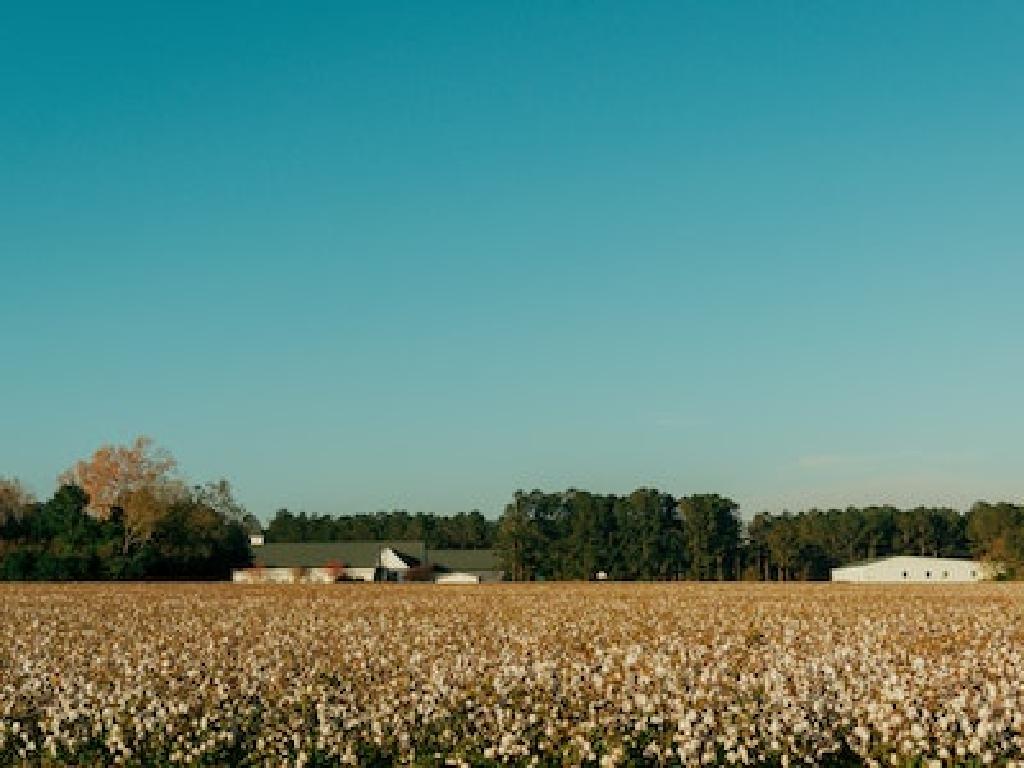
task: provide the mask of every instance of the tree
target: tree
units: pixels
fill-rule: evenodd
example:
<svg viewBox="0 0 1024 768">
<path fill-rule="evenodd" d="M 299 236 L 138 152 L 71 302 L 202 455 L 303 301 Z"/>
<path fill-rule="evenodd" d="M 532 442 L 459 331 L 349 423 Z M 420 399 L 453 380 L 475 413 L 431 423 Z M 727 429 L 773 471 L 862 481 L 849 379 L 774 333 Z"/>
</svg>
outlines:
<svg viewBox="0 0 1024 768">
<path fill-rule="evenodd" d="M 259 519 L 251 513 L 246 513 L 241 520 L 242 527 L 249 536 L 259 535 L 263 533 L 262 525 Z"/>
<path fill-rule="evenodd" d="M 673 498 L 654 489 L 641 488 L 620 500 L 622 513 L 619 518 L 624 532 L 621 551 L 628 553 L 630 577 L 650 580 L 671 578 L 676 576 L 681 567 L 684 541 L 676 511 L 676 503 Z"/>
<path fill-rule="evenodd" d="M 679 505 L 683 528 L 683 534 L 689 559 L 691 577 L 697 579 L 716 578 L 723 581 L 726 577 L 726 569 L 731 567 L 739 549 L 741 526 L 737 513 L 738 505 L 730 499 L 714 494 L 698 494 L 681 499 Z"/>
<path fill-rule="evenodd" d="M 0 526 L 4 525 L 9 520 L 17 520 L 21 518 L 25 511 L 34 501 L 33 497 L 24 487 L 19 480 L 0 477 Z"/>
<path fill-rule="evenodd" d="M 641 488 L 627 496 L 599 495 L 571 488 L 561 493 L 518 492 L 499 522 L 496 545 L 510 578 L 520 580 L 545 578 L 560 579 L 591 579 L 600 571 L 618 579 L 667 579 L 679 577 L 686 561 L 681 526 L 674 497 L 652 489 Z"/>
<path fill-rule="evenodd" d="M 188 497 L 183 487 L 172 484 L 164 484 L 139 487 L 122 493 L 118 498 L 115 510 L 120 509 L 124 528 L 124 540 L 123 549 L 125 553 L 148 542 L 173 504 Z"/>
<path fill-rule="evenodd" d="M 591 579 L 599 571 L 607 571 L 610 562 L 608 534 L 611 528 L 609 517 L 605 512 L 609 508 L 605 498 L 583 491 L 573 493 L 570 499 L 570 529 L 568 535 L 568 545 L 574 556 L 568 559 L 569 576 L 573 578 Z"/>
<path fill-rule="evenodd" d="M 214 482 L 208 482 L 203 485 L 195 486 L 194 495 L 197 501 L 208 506 L 216 511 L 227 521 L 243 522 L 248 517 L 245 507 L 234 498 L 233 491 L 230 482 L 223 478 Z"/>
<path fill-rule="evenodd" d="M 178 463 L 167 453 L 155 448 L 151 438 L 139 436 L 129 445 L 104 445 L 97 449 L 89 459 L 81 460 L 58 477 L 58 485 L 76 485 L 85 491 L 89 498 L 89 511 L 100 520 L 108 518 L 122 496 L 145 487 L 154 487 L 175 482 L 171 476 Z"/>
<path fill-rule="evenodd" d="M 969 513 L 966 528 L 972 551 L 975 555 L 991 562 L 998 562 L 1013 570 L 1024 562 L 1024 539 L 1021 534 L 1024 524 L 1024 508 L 1010 503 L 991 503 L 980 501 L 973 505 Z"/>
<path fill-rule="evenodd" d="M 102 578 L 104 574 L 100 554 L 109 535 L 106 524 L 91 517 L 84 512 L 89 497 L 80 489 L 75 486 L 62 486 L 48 502 L 27 508 L 22 518 L 6 527 L 14 538 L 0 555 L 0 574 L 7 579 L 40 579 L 53 580 Z"/>
<path fill-rule="evenodd" d="M 536 554 L 536 544 L 539 538 L 537 528 L 532 519 L 530 497 L 518 491 L 514 502 L 506 506 L 505 512 L 499 524 L 498 535 L 498 546 L 503 564 L 507 572 L 513 580 L 520 581 L 533 577 Z"/>
<path fill-rule="evenodd" d="M 797 529 L 793 518 L 785 511 L 782 516 L 774 519 L 768 529 L 766 539 L 772 561 L 777 567 L 777 580 L 786 581 L 791 577 L 791 569 L 795 565 L 799 552 L 799 542 Z"/>
<path fill-rule="evenodd" d="M 760 512 L 754 516 L 753 520 L 747 525 L 747 533 L 748 563 L 753 559 L 752 571 L 751 579 L 769 581 L 771 577 L 771 555 L 769 545 L 769 534 L 775 518 L 768 512 Z"/>
<path fill-rule="evenodd" d="M 144 549 L 148 557 L 148 577 L 160 579 L 221 579 L 230 576 L 231 568 L 249 564 L 251 558 L 248 537 L 239 522 L 225 520 L 219 512 L 193 496 L 189 496 L 172 502 L 158 523 Z"/>
</svg>

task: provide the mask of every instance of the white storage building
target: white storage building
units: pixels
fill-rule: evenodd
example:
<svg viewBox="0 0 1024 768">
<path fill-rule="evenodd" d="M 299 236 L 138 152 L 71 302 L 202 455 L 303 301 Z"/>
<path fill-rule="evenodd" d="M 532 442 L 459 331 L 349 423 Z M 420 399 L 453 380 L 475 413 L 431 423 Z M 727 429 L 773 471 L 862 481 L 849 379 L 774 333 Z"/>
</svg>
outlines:
<svg viewBox="0 0 1024 768">
<path fill-rule="evenodd" d="M 993 572 L 990 564 L 965 559 L 907 556 L 892 556 L 852 564 L 832 569 L 831 580 L 835 582 L 918 583 L 961 583 L 981 581 L 992 576 Z"/>
</svg>

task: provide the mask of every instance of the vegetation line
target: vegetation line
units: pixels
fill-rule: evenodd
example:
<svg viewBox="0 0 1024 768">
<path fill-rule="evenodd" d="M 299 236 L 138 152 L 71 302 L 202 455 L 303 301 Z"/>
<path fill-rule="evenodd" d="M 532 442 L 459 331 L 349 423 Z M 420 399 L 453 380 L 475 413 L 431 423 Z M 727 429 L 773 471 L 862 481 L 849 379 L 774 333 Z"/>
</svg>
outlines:
<svg viewBox="0 0 1024 768">
<path fill-rule="evenodd" d="M 394 511 L 385 513 L 331 517 L 279 510 L 264 531 L 259 521 L 235 500 L 228 480 L 191 486 L 176 474 L 176 461 L 143 436 L 126 446 L 106 445 L 58 476 L 59 488 L 50 500 L 38 504 L 17 480 L 0 480 L 0 580 L 225 579 L 232 569 L 252 563 L 249 535 L 263 532 L 267 543 L 370 540 L 417 540 L 430 549 L 496 549 L 509 580 L 610 578 L 624 580 L 827 580 L 831 568 L 866 559 L 892 555 L 974 557 L 1000 563 L 1007 578 L 1024 572 L 1024 506 L 977 501 L 966 514 L 950 508 L 873 506 L 774 514 L 763 511 L 744 523 L 734 500 L 714 493 L 677 497 L 652 489 L 639 489 L 627 495 L 602 495 L 574 489 L 557 493 L 517 491 L 498 521 L 488 520 L 478 510 L 448 516 Z"/>
</svg>

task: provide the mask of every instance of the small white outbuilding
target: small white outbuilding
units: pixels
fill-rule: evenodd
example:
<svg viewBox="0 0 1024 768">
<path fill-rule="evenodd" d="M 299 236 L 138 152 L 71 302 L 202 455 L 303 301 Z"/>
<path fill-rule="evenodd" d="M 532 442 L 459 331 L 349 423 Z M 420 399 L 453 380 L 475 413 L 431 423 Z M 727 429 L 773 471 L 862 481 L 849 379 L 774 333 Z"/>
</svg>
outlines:
<svg viewBox="0 0 1024 768">
<path fill-rule="evenodd" d="M 916 583 L 964 583 L 980 581 L 991 577 L 993 573 L 990 565 L 982 562 L 955 558 L 948 558 L 905 556 L 891 556 L 831 569 L 831 581 L 838 582 Z"/>
<path fill-rule="evenodd" d="M 453 572 L 451 573 L 443 574 L 436 577 L 435 583 L 443 585 L 455 585 L 480 584 L 480 578 L 477 574 L 462 572 Z"/>
</svg>

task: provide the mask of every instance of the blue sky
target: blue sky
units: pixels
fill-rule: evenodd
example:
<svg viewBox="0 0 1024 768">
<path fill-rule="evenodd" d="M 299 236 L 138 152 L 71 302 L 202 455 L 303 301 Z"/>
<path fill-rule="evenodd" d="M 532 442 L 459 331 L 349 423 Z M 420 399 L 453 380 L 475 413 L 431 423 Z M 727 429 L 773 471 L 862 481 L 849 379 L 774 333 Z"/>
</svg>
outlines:
<svg viewBox="0 0 1024 768">
<path fill-rule="evenodd" d="M 335 514 L 398 507 L 443 513 L 475 507 L 495 516 L 515 489 L 582 487 L 611 492 L 653 485 L 676 494 L 714 490 L 737 498 L 745 511 L 868 502 L 967 504 L 978 497 L 1022 499 L 1024 331 L 1024 6 L 1018 3 L 114 3 L 9 3 L 0 22 L 0 325 L 5 363 L 0 381 L 0 474 L 19 476 L 44 496 L 60 470 L 101 443 L 152 434 L 195 480 L 228 476 L 252 511 L 266 517 L 278 506 Z"/>
</svg>

